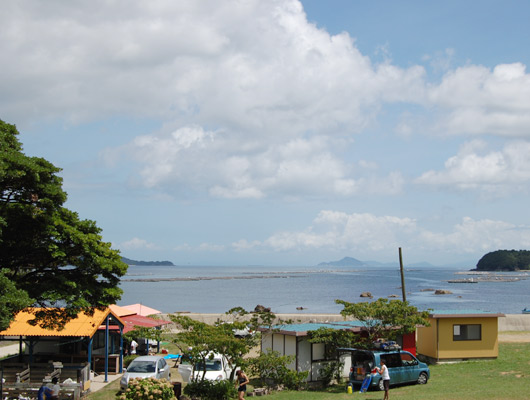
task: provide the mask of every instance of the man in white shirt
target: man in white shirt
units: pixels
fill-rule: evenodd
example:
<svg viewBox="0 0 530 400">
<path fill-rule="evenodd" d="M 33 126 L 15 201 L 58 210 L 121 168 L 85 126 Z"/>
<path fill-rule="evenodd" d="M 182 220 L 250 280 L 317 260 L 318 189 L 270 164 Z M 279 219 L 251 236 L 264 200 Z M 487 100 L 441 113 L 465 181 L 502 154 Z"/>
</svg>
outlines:
<svg viewBox="0 0 530 400">
<path fill-rule="evenodd" d="M 381 360 L 381 368 L 376 367 L 377 371 L 382 377 L 384 388 L 385 393 L 384 398 L 383 400 L 388 400 L 389 398 L 389 391 L 390 377 L 389 373 L 388 368 L 383 360 Z"/>
<path fill-rule="evenodd" d="M 138 346 L 138 343 L 133 339 L 130 344 L 131 352 L 131 354 L 136 354 L 136 350 Z"/>
</svg>

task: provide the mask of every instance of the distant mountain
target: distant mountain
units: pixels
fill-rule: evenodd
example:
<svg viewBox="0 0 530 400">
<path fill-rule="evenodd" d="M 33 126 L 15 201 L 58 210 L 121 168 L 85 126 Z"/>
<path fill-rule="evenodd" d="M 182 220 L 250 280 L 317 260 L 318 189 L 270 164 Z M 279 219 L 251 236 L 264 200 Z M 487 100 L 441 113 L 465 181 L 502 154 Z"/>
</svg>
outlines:
<svg viewBox="0 0 530 400">
<path fill-rule="evenodd" d="M 174 264 L 170 261 L 140 261 L 129 259 L 125 257 L 122 257 L 122 261 L 129 265 L 142 266 L 174 266 Z"/>
<path fill-rule="evenodd" d="M 357 259 L 350 257 L 345 257 L 338 261 L 322 262 L 317 265 L 320 266 L 324 266 L 347 267 L 363 267 L 386 268 L 399 268 L 399 262 L 389 262 L 385 263 L 374 261 L 361 261 Z M 404 266 L 406 268 L 418 268 L 433 267 L 433 265 L 427 262 L 420 262 L 416 263 L 405 263 Z"/>
<path fill-rule="evenodd" d="M 344 258 L 338 261 L 322 262 L 317 265 L 320 266 L 327 266 L 346 267 L 358 267 L 367 265 L 363 262 L 354 258 L 350 257 L 344 257 Z"/>
</svg>

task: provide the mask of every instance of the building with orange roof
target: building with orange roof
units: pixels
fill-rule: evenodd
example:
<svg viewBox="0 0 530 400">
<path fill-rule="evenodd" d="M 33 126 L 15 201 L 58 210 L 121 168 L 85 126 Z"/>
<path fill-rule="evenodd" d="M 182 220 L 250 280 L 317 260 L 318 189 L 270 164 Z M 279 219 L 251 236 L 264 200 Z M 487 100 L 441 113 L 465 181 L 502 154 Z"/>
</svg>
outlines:
<svg viewBox="0 0 530 400">
<path fill-rule="evenodd" d="M 123 357 L 123 332 L 125 324 L 119 316 L 109 308 L 102 310 L 95 310 L 91 316 L 81 312 L 73 319 L 66 323 L 61 330 L 46 329 L 39 326 L 30 324 L 35 312 L 40 309 L 30 308 L 17 314 L 8 328 L 0 333 L 0 340 L 19 340 L 21 350 L 15 359 L 2 360 L 3 362 L 16 361 L 26 363 L 30 365 L 34 363 L 46 363 L 52 361 L 59 361 L 65 364 L 77 364 L 86 362 L 93 371 L 105 373 L 105 381 L 108 373 L 122 373 Z M 23 342 L 26 350 L 22 351 Z"/>
</svg>

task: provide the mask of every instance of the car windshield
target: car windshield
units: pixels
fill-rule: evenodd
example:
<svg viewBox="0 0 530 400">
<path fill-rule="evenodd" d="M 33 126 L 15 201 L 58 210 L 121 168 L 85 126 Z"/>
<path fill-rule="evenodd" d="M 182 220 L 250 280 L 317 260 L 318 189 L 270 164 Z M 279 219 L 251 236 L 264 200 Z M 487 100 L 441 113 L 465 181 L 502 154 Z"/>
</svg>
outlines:
<svg viewBox="0 0 530 400">
<path fill-rule="evenodd" d="M 129 366 L 127 369 L 127 372 L 142 373 L 151 373 L 155 372 L 155 362 L 153 361 L 133 361 Z"/>
<path fill-rule="evenodd" d="M 206 360 L 206 371 L 221 371 L 222 368 L 220 360 Z M 198 371 L 204 371 L 204 366 L 203 362 L 197 362 L 195 365 L 195 370 Z"/>
</svg>

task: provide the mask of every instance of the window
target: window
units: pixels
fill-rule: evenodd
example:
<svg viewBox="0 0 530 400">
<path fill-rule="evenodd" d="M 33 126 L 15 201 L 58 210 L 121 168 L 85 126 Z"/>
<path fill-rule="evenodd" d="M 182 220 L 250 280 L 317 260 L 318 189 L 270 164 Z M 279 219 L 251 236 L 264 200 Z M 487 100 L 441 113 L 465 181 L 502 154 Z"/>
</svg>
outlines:
<svg viewBox="0 0 530 400">
<path fill-rule="evenodd" d="M 381 361 L 385 362 L 386 366 L 389 368 L 401 367 L 402 366 L 402 362 L 401 357 L 399 353 L 390 353 L 386 354 L 381 354 L 380 357 Z"/>
<path fill-rule="evenodd" d="M 401 353 L 401 355 L 402 365 L 407 366 L 417 365 L 418 363 L 417 361 L 411 354 L 407 353 Z"/>
<path fill-rule="evenodd" d="M 324 360 L 325 358 L 325 344 L 323 343 L 313 343 L 312 346 L 312 357 L 313 361 L 318 360 Z"/>
<path fill-rule="evenodd" d="M 481 340 L 481 324 L 469 324 L 467 325 L 453 325 L 453 341 L 477 340 Z"/>
</svg>

